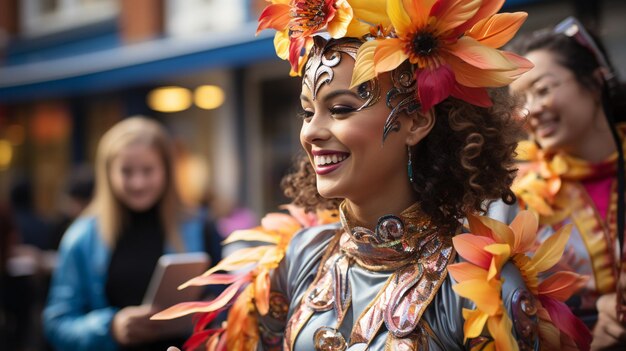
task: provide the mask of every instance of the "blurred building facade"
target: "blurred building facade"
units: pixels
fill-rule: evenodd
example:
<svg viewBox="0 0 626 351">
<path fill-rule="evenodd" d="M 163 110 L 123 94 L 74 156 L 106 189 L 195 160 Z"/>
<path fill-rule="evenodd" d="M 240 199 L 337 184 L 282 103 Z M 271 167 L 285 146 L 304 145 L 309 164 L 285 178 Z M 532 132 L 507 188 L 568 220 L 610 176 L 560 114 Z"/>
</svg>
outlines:
<svg viewBox="0 0 626 351">
<path fill-rule="evenodd" d="M 177 139 L 182 153 L 192 154 L 206 160 L 206 172 L 188 173 L 189 184 L 197 177 L 206 178 L 206 186 L 218 195 L 242 203 L 260 213 L 273 210 L 277 204 L 284 202 L 278 184 L 299 148 L 298 133 L 300 122 L 295 116 L 298 109 L 300 84 L 298 79 L 288 78 L 288 64 L 274 57 L 273 34 L 268 31 L 255 36 L 256 19 L 267 2 L 263 0 L 0 0 L 0 201 L 5 199 L 12 178 L 20 174 L 33 176 L 38 207 L 45 215 L 54 213 L 62 185 L 73 165 L 93 161 L 97 140 L 107 128 L 124 117 L 137 114 L 153 116 L 168 126 Z M 590 1 L 580 0 L 511 0 L 505 5 L 508 11 L 522 10 L 531 13 L 523 32 L 554 24 L 569 15 L 576 14 L 601 34 L 615 63 L 626 63 L 626 43 L 622 19 L 626 12 L 626 2 L 619 0 Z M 626 67 L 617 65 L 624 77 Z"/>
</svg>

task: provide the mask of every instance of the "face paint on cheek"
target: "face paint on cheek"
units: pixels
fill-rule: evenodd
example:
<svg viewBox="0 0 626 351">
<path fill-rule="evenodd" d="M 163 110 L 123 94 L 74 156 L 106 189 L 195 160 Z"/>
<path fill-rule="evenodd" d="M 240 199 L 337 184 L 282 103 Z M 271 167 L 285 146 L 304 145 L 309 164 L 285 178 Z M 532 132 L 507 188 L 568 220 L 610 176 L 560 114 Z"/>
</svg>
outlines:
<svg viewBox="0 0 626 351">
<path fill-rule="evenodd" d="M 386 104 L 391 110 L 383 128 L 383 137 L 382 139 L 383 145 L 390 132 L 400 130 L 400 121 L 397 120 L 401 113 L 405 113 L 409 115 L 417 112 L 420 106 L 419 102 L 417 101 L 415 91 L 417 87 L 414 71 L 414 66 L 405 62 L 391 72 L 391 79 L 393 87 L 386 93 Z"/>
</svg>

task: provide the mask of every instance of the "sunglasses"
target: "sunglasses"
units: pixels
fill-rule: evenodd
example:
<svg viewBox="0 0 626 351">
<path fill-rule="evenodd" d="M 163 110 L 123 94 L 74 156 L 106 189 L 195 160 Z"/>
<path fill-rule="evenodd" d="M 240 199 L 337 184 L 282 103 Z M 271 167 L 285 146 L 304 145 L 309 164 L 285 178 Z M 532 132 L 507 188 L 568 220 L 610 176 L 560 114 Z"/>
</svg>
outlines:
<svg viewBox="0 0 626 351">
<path fill-rule="evenodd" d="M 559 34 L 563 34 L 568 37 L 573 38 L 577 43 L 591 52 L 594 56 L 597 62 L 602 69 L 602 75 L 609 88 L 609 92 L 615 92 L 619 85 L 619 81 L 617 76 L 609 64 L 607 59 L 596 43 L 594 39 L 580 22 L 575 17 L 568 17 L 555 26 L 553 32 Z"/>
</svg>

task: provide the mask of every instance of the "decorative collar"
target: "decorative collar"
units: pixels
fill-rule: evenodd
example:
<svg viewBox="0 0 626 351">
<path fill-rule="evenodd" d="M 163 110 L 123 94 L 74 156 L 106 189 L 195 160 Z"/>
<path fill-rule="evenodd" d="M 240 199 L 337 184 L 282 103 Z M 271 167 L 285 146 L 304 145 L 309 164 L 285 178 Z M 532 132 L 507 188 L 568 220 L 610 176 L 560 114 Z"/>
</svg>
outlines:
<svg viewBox="0 0 626 351">
<path fill-rule="evenodd" d="M 345 200 L 339 207 L 342 227 L 345 233 L 340 240 L 341 251 L 361 266 L 374 271 L 388 271 L 397 269 L 416 262 L 421 256 L 428 243 L 440 235 L 437 227 L 431 224 L 430 220 L 421 210 L 417 203 L 412 205 L 397 216 L 391 214 L 380 217 L 374 231 L 361 226 L 357 226 L 351 221 L 349 211 Z"/>
<path fill-rule="evenodd" d="M 606 178 L 615 176 L 617 167 L 617 152 L 615 152 L 605 160 L 598 163 L 593 163 L 562 153 L 548 154 L 538 147 L 536 143 L 528 140 L 520 142 L 517 149 L 517 160 L 522 161 L 518 166 L 519 170 L 511 189 L 521 201 L 542 216 L 554 216 L 554 207 L 557 195 L 561 189 L 563 181 L 569 181 L 574 182 Z M 623 141 L 626 134 L 626 124 L 619 124 L 618 129 Z M 626 153 L 626 140 L 622 146 Z"/>
</svg>

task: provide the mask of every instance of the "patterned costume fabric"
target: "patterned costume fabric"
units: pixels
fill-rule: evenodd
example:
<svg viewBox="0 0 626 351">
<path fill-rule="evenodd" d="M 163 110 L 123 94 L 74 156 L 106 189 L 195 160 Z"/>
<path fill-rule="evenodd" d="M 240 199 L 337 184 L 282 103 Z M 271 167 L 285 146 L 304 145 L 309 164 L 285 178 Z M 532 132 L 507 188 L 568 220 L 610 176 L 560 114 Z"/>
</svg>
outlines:
<svg viewBox="0 0 626 351">
<path fill-rule="evenodd" d="M 462 310 L 476 308 L 471 301 L 460 297 L 453 289 L 455 282 L 447 273 L 447 266 L 458 259 L 452 245 L 451 236 L 434 230 L 425 232 L 420 230 L 422 226 L 413 206 L 398 217 L 388 216 L 381 218 L 375 231 L 350 226 L 345 214 L 341 224 L 310 228 L 298 234 L 293 240 L 291 246 L 298 249 L 289 251 L 272 277 L 272 295 L 285 304 L 276 306 L 281 310 L 289 309 L 288 315 L 269 313 L 260 319 L 265 331 L 263 341 L 266 349 L 323 350 L 359 350 L 367 347 L 371 350 L 454 350 L 470 349 L 470 345 L 490 339 L 489 333 L 470 340 L 464 340 Z M 522 301 L 519 297 L 529 293 L 518 270 L 509 262 L 503 273 L 506 282 L 501 295 L 509 297 L 505 303 L 508 313 L 512 316 L 512 309 L 521 310 Z M 528 338 L 519 338 L 532 350 L 538 342 L 536 307 L 516 316 L 519 326 L 523 325 L 532 331 Z"/>
<path fill-rule="evenodd" d="M 184 285 L 232 284 L 221 296 L 210 302 L 182 303 L 155 315 L 153 319 L 169 319 L 193 313 L 200 313 L 194 334 L 185 346 L 191 350 L 204 342 L 208 350 L 249 350 L 258 347 L 269 350 L 360 350 L 366 348 L 372 350 L 480 350 L 493 347 L 497 350 L 559 349 L 562 345 L 587 350 L 591 336 L 563 303 L 580 284 L 580 276 L 569 272 L 558 272 L 539 285 L 538 274 L 551 268 L 558 260 L 569 237 L 568 227 L 553 234 L 531 257 L 528 253 L 536 240 L 537 218 L 529 212 L 521 212 L 510 226 L 486 217 L 469 217 L 470 233 L 453 235 L 431 228 L 415 204 L 398 216 L 388 215 L 381 218 L 375 230 L 352 226 L 343 204 L 339 224 L 327 224 L 337 217 L 331 213 L 306 214 L 291 205 L 292 217 L 285 214 L 271 214 L 264 218 L 262 226 L 251 230 L 235 232 L 231 240 L 266 241 L 267 245 L 231 255 L 203 275 Z M 216 329 L 204 329 L 218 313 L 230 307 L 227 325 Z M 221 270 L 234 271 L 251 264 L 257 263 L 249 272 L 237 275 L 214 273 Z"/>
<path fill-rule="evenodd" d="M 590 325 L 594 324 L 597 315 L 596 300 L 601 295 L 615 291 L 617 278 L 618 241 L 616 235 L 617 199 L 617 185 L 616 170 L 617 152 L 604 161 L 594 164 L 564 154 L 546 155 L 533 143 L 528 142 L 520 145 L 520 158 L 525 162 L 520 165 L 520 171 L 513 188 L 520 201 L 522 207 L 526 207 L 538 214 L 541 227 L 538 238 L 540 242 L 566 224 L 573 224 L 574 228 L 561 260 L 553 269 L 576 272 L 589 277 L 583 289 L 572 298 L 568 303 L 575 313 Z M 626 125 L 620 125 L 618 130 L 622 136 L 626 134 Z"/>
</svg>

